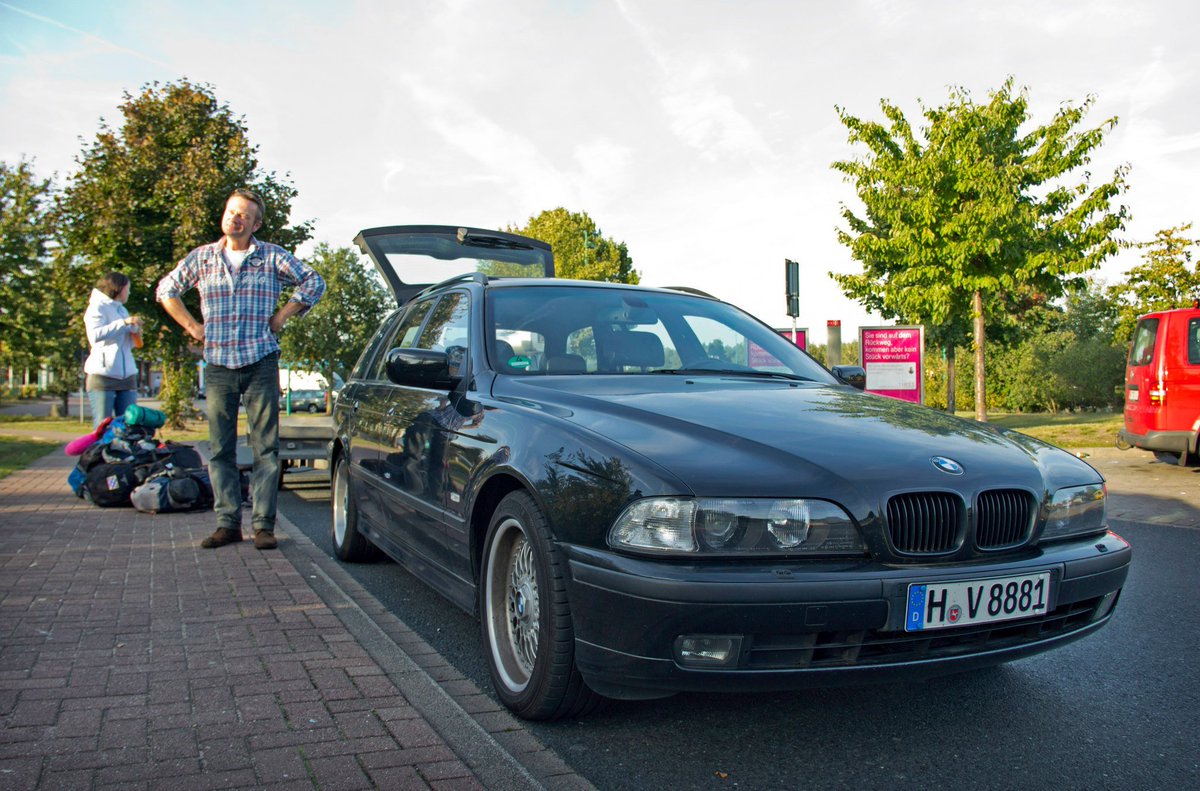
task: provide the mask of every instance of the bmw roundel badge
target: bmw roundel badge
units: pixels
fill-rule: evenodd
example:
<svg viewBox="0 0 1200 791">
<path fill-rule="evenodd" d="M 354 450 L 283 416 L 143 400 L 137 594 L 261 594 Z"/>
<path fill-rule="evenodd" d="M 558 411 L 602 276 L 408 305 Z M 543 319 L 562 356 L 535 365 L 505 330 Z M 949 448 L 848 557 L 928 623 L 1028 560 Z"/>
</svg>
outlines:
<svg viewBox="0 0 1200 791">
<path fill-rule="evenodd" d="M 945 473 L 955 475 L 961 475 L 964 471 L 962 465 L 950 458 L 939 456 L 935 456 L 930 458 L 931 463 L 939 470 Z"/>
</svg>

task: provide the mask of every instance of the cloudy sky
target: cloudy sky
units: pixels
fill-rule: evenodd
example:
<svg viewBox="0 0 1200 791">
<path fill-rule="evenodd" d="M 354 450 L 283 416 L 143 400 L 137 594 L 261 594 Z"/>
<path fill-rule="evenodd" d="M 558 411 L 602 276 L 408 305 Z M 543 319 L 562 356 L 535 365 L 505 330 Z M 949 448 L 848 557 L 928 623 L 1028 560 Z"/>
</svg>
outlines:
<svg viewBox="0 0 1200 791">
<path fill-rule="evenodd" d="M 1200 4 L 1186 0 L 1063 2 L 931 0 L 512 0 L 270 1 L 0 0 L 0 160 L 33 159 L 40 175 L 69 176 L 84 142 L 94 138 L 102 119 L 119 126 L 121 94 L 183 77 L 211 85 L 219 99 L 243 116 L 264 168 L 288 174 L 299 191 L 292 220 L 313 219 L 316 241 L 346 246 L 359 229 L 380 225 L 422 223 L 503 227 L 559 205 L 592 215 L 605 235 L 626 242 L 645 284 L 695 286 L 740 305 L 775 326 L 786 327 L 783 259 L 802 262 L 801 318 L 813 342 L 824 342 L 826 321 L 839 318 L 848 340 L 858 325 L 880 323 L 842 295 L 826 273 L 858 269 L 835 238 L 840 204 L 855 197 L 829 163 L 855 155 L 834 107 L 875 119 L 885 97 L 915 117 L 921 105 L 941 105 L 954 84 L 982 101 L 1010 75 L 1029 90 L 1034 123 L 1047 122 L 1060 104 L 1096 97 L 1087 124 L 1120 119 L 1090 168 L 1097 182 L 1125 162 L 1132 167 L 1123 201 L 1133 213 L 1125 237 L 1149 240 L 1157 230 L 1196 220 L 1200 203 Z M 1101 274 L 1111 283 L 1138 258 L 1131 251 L 1108 263 Z"/>
</svg>

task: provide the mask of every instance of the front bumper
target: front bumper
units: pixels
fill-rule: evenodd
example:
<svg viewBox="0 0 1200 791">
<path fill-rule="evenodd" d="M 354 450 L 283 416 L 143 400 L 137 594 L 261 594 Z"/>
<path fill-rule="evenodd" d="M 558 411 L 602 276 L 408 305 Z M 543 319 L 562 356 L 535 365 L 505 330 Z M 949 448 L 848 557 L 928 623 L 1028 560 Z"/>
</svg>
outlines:
<svg viewBox="0 0 1200 791">
<path fill-rule="evenodd" d="M 760 691 L 927 677 L 992 665 L 1043 651 L 1093 632 L 1107 622 L 1126 578 L 1132 553 L 1124 539 L 1111 534 L 1040 547 L 1017 559 L 989 560 L 968 564 L 887 565 L 863 560 L 828 562 L 817 561 L 711 565 L 638 559 L 576 546 L 564 546 L 571 570 L 570 588 L 577 666 L 590 687 L 605 696 L 628 699 L 661 697 L 679 691 Z M 1053 594 L 1048 614 L 1019 620 L 910 633 L 904 631 L 908 584 L 982 579 L 1049 571 Z M 721 668 L 684 666 L 675 654 L 676 639 L 683 635 L 721 635 L 741 638 L 736 662 Z"/>
</svg>

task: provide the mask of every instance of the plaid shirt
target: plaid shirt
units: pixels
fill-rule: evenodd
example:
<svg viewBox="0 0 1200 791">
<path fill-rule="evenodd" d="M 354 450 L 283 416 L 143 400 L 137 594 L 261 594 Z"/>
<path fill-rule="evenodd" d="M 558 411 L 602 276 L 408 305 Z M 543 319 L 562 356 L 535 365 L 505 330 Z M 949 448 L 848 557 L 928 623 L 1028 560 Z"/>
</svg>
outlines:
<svg viewBox="0 0 1200 791">
<path fill-rule="evenodd" d="M 223 255 L 225 240 L 223 236 L 218 242 L 198 247 L 190 253 L 159 283 L 156 293 L 157 301 L 181 296 L 194 288 L 199 289 L 205 332 L 205 358 L 208 363 L 231 368 L 242 368 L 280 349 L 277 339 L 269 327 L 269 320 L 276 310 L 284 286 L 297 286 L 289 300 L 303 303 L 305 312 L 319 301 L 325 290 L 325 283 L 317 272 L 280 247 L 251 238 L 251 251 L 239 267 L 232 268 Z"/>
</svg>

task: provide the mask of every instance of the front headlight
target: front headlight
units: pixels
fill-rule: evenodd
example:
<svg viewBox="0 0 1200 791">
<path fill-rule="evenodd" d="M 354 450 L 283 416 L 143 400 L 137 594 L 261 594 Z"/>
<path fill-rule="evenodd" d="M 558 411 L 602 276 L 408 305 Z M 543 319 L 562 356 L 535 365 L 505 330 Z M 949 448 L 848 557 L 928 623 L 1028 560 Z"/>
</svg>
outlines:
<svg viewBox="0 0 1200 791">
<path fill-rule="evenodd" d="M 1100 532 L 1106 527 L 1106 485 L 1101 483 L 1058 489 L 1052 496 L 1048 505 L 1046 525 L 1042 535 L 1042 540 L 1053 540 Z"/>
<path fill-rule="evenodd" d="M 831 502 L 807 499 L 647 498 L 629 505 L 609 530 L 609 544 L 612 548 L 671 553 L 752 555 L 757 554 L 851 555 L 865 553 L 865 546 L 858 529 L 845 511 Z"/>
</svg>

